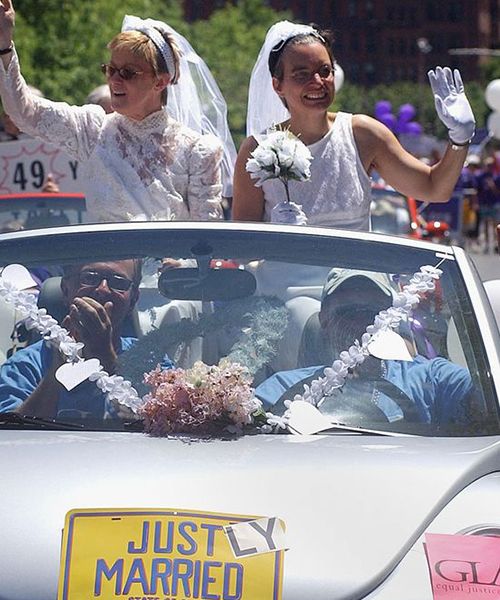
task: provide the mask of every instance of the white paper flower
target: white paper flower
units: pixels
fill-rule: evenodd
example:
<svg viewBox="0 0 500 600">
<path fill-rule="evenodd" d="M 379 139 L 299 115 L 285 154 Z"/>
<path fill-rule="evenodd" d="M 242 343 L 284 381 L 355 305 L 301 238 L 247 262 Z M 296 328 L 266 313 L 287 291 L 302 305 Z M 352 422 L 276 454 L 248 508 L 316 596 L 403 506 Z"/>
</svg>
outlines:
<svg viewBox="0 0 500 600">
<path fill-rule="evenodd" d="M 286 411 L 282 416 L 278 415 L 272 414 L 274 413 L 266 412 L 267 423 L 272 429 L 275 432 L 279 431 L 280 429 L 285 430 L 287 429 L 289 418 Z"/>
<path fill-rule="evenodd" d="M 69 362 L 74 362 L 80 358 L 81 358 L 81 351 L 84 346 L 84 344 L 80 342 L 76 342 L 70 339 L 60 342 L 59 347 L 60 352 L 66 357 Z"/>
<path fill-rule="evenodd" d="M 434 280 L 438 280 L 442 274 L 442 270 L 436 267 L 429 265 L 425 265 L 421 267 L 421 271 L 430 275 Z"/>
</svg>

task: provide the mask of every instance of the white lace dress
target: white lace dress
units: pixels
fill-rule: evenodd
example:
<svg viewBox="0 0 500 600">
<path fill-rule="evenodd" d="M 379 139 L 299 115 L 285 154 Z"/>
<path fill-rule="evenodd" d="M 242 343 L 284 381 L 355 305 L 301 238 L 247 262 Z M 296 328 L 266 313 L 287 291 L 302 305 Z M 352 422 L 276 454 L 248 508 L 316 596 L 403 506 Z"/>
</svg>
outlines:
<svg viewBox="0 0 500 600">
<path fill-rule="evenodd" d="M 338 112 L 330 131 L 320 140 L 308 146 L 313 158 L 311 165 L 311 178 L 306 182 L 290 181 L 289 185 L 291 201 L 301 205 L 307 217 L 309 226 L 322 226 L 356 230 L 369 230 L 370 226 L 371 181 L 361 162 L 352 131 L 352 114 Z M 285 190 L 281 181 L 274 179 L 265 181 L 262 187 L 265 199 L 264 220 L 271 221 L 271 212 L 275 205 L 284 199 Z"/>
<path fill-rule="evenodd" d="M 141 121 L 135 121 L 116 113 L 107 115 L 101 107 L 93 105 L 74 106 L 33 96 L 20 73 L 18 58 L 14 50 L 7 72 L 0 60 L 0 92 L 5 110 L 22 131 L 60 147 L 79 162 L 79 175 L 86 198 L 88 221 L 159 220 L 205 220 L 222 218 L 220 165 L 223 149 L 215 136 L 199 134 L 170 118 L 164 110 L 152 114 Z"/>
</svg>

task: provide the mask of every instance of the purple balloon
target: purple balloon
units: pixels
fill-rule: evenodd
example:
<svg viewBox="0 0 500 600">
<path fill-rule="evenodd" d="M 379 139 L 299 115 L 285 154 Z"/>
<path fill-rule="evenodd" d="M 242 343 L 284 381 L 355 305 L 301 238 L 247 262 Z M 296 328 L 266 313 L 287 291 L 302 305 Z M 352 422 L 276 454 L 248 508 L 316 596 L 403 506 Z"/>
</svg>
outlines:
<svg viewBox="0 0 500 600">
<path fill-rule="evenodd" d="M 392 107 L 391 103 L 386 100 L 382 100 L 377 102 L 376 101 L 374 113 L 379 120 L 381 116 L 385 114 L 391 113 Z"/>
<path fill-rule="evenodd" d="M 405 131 L 409 134 L 414 135 L 421 135 L 423 130 L 422 126 L 417 122 L 412 121 L 406 124 L 407 131 Z"/>
<path fill-rule="evenodd" d="M 395 128 L 395 133 L 401 134 L 405 134 L 410 133 L 408 125 L 409 125 L 409 123 L 398 121 Z"/>
<path fill-rule="evenodd" d="M 400 106 L 398 113 L 398 120 L 402 123 L 407 123 L 411 121 L 415 117 L 416 113 L 415 107 L 412 104 L 408 103 Z"/>
<path fill-rule="evenodd" d="M 388 127 L 391 131 L 394 131 L 397 124 L 397 120 L 395 116 L 389 112 L 378 117 L 378 120 Z"/>
</svg>

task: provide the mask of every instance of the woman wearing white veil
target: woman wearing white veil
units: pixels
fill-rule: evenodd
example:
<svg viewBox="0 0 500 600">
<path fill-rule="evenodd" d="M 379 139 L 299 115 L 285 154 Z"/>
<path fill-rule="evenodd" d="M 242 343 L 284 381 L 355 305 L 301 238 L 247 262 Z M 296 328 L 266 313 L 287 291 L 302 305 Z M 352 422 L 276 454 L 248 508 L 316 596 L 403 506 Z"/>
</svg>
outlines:
<svg viewBox="0 0 500 600">
<path fill-rule="evenodd" d="M 159 220 L 202 220 L 222 218 L 221 200 L 223 183 L 225 195 L 231 195 L 232 171 L 236 152 L 227 125 L 225 102 L 208 68 L 186 40 L 163 22 L 126 16 L 120 33 L 108 45 L 111 54 L 109 63 L 101 66 L 110 89 L 112 113 L 107 115 L 102 108 L 94 105 L 74 106 L 33 97 L 21 75 L 13 41 L 15 14 L 12 0 L 1 0 L 0 7 L 0 91 L 3 104 L 21 128 L 32 135 L 59 146 L 79 162 L 79 175 L 86 198 L 88 221 Z"/>
<path fill-rule="evenodd" d="M 335 97 L 335 63 L 328 34 L 310 26 L 281 21 L 270 28 L 253 70 L 250 83 L 247 122 L 247 137 L 240 149 L 235 168 L 232 214 L 234 220 L 290 222 L 291 204 L 285 203 L 282 183 L 276 179 L 269 179 L 258 188 L 245 168 L 260 139 L 272 128 L 289 129 L 307 145 L 312 155 L 310 180 L 305 182 L 289 181 L 290 199 L 300 203 L 309 225 L 328 226 L 347 229 L 368 230 L 371 198 L 369 174 L 375 169 L 386 182 L 404 194 L 433 202 L 445 202 L 450 198 L 467 154 L 467 149 L 475 129 L 475 121 L 458 71 L 439 67 L 428 73 L 438 114 L 449 131 L 449 145 L 440 162 L 431 167 L 418 160 L 403 149 L 396 137 L 381 123 L 369 116 L 327 111 Z"/>
</svg>

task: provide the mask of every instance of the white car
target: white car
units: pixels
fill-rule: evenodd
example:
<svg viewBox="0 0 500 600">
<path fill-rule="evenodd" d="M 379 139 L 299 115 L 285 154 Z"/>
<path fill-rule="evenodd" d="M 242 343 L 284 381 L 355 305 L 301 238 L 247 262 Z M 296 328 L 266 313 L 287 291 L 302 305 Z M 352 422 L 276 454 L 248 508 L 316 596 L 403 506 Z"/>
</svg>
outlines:
<svg viewBox="0 0 500 600">
<path fill-rule="evenodd" d="M 3 363 L 0 373 L 0 600 L 96 599 L 215 600 L 425 600 L 484 596 L 500 592 L 500 338 L 488 296 L 463 249 L 376 234 L 265 224 L 156 222 L 73 226 L 0 235 L 0 353 Z M 81 304 L 99 288 L 112 326 L 121 323 L 113 366 L 102 365 L 103 330 L 92 340 Z M 63 390 L 62 366 L 72 371 L 74 389 Z M 129 258 L 143 269 L 137 278 L 121 268 Z M 121 322 L 114 312 L 123 300 L 127 315 Z M 92 302 L 104 330 L 110 324 Z"/>
</svg>

